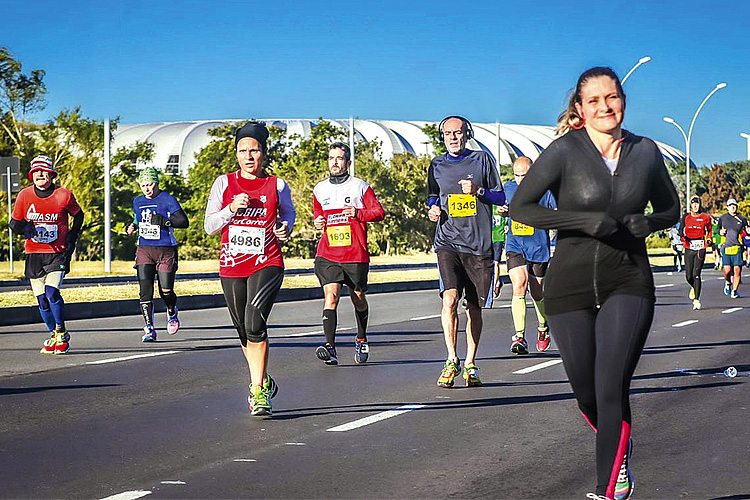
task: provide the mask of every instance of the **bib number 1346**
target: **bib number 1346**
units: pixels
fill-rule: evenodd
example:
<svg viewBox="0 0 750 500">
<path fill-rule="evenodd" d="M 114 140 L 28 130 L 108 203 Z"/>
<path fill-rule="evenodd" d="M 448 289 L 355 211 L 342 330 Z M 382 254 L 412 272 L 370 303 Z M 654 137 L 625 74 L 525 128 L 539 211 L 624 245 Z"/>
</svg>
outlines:
<svg viewBox="0 0 750 500">
<path fill-rule="evenodd" d="M 469 217 L 477 215 L 477 201 L 475 195 L 465 194 L 448 194 L 448 212 L 451 217 Z"/>
</svg>

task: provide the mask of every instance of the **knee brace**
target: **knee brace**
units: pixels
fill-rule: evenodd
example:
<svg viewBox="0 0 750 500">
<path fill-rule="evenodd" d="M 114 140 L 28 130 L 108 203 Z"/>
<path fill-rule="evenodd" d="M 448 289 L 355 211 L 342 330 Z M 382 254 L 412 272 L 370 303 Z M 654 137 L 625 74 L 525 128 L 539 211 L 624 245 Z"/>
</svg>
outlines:
<svg viewBox="0 0 750 500">
<path fill-rule="evenodd" d="M 139 282 L 139 298 L 141 302 L 153 301 L 154 287 L 154 282 L 155 266 L 152 264 L 137 265 L 137 275 Z"/>
<path fill-rule="evenodd" d="M 58 288 L 46 285 L 45 288 L 45 293 L 44 297 L 48 300 L 48 304 L 51 303 L 57 303 L 61 301 L 62 297 Z"/>
</svg>

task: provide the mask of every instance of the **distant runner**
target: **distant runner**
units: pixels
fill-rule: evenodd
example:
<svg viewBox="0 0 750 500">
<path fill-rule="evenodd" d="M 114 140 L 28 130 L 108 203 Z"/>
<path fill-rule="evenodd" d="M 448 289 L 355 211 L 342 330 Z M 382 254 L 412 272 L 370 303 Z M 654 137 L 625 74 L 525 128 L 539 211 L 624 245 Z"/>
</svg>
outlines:
<svg viewBox="0 0 750 500">
<path fill-rule="evenodd" d="M 316 356 L 330 366 L 338 364 L 335 340 L 337 323 L 337 309 L 343 284 L 347 285 L 354 308 L 357 326 L 354 361 L 358 364 L 368 361 L 369 349 L 366 332 L 369 315 L 369 308 L 366 296 L 370 258 L 367 243 L 367 223 L 382 221 L 385 214 L 371 187 L 363 180 L 349 175 L 351 152 L 348 145 L 338 142 L 330 145 L 328 157 L 330 178 L 318 183 L 313 190 L 313 215 L 315 228 L 323 231 L 317 249 L 315 261 L 315 271 L 324 293 L 323 326 L 326 343 L 316 349 Z"/>
<path fill-rule="evenodd" d="M 682 272 L 683 256 L 683 245 L 681 233 L 682 229 L 679 223 L 669 229 L 668 233 L 674 257 L 674 267 L 677 272 Z"/>
<path fill-rule="evenodd" d="M 127 227 L 127 234 L 139 233 L 134 267 L 137 271 L 140 290 L 139 297 L 141 310 L 145 324 L 142 342 L 157 342 L 157 334 L 154 321 L 154 308 L 153 301 L 155 276 L 157 276 L 159 294 L 166 304 L 167 312 L 167 333 L 176 334 L 180 326 L 177 307 L 177 297 L 174 291 L 175 276 L 178 266 L 177 244 L 174 234 L 174 228 L 188 228 L 189 221 L 178 201 L 170 194 L 159 189 L 159 180 L 158 171 L 153 167 L 147 167 L 136 177 L 143 194 L 133 199 L 134 222 Z"/>
<path fill-rule="evenodd" d="M 507 219 L 508 204 L 501 206 L 493 205 L 492 241 L 493 251 L 494 275 L 493 297 L 498 299 L 503 284 L 501 277 L 501 264 L 506 238 L 506 234 L 508 230 L 507 223 Z"/>
<path fill-rule="evenodd" d="M 737 201 L 733 198 L 727 199 L 727 212 L 719 218 L 718 225 L 720 229 L 720 234 L 726 238 L 722 246 L 722 256 L 723 274 L 725 279 L 724 294 L 731 297 L 733 299 L 740 298 L 739 289 L 741 282 L 741 272 L 743 264 L 742 257 L 742 250 L 741 233 L 748 225 L 747 219 L 737 213 L 738 206 Z"/>
<path fill-rule="evenodd" d="M 693 196 L 690 203 L 690 212 L 684 215 L 679 225 L 681 229 L 681 234 L 685 251 L 685 265 L 686 279 L 691 288 L 688 296 L 693 302 L 693 310 L 701 309 L 700 297 L 702 284 L 701 273 L 705 261 L 707 244 L 711 241 L 712 230 L 711 217 L 702 210 L 701 201 L 698 196 Z"/>
<path fill-rule="evenodd" d="M 31 162 L 28 178 L 34 184 L 20 191 L 13 209 L 10 225 L 12 231 L 25 237 L 25 276 L 30 280 L 31 288 L 38 301 L 40 314 L 51 337 L 44 342 L 40 352 L 44 354 L 64 354 L 70 349 L 70 335 L 65 326 L 64 301 L 59 290 L 65 275 L 69 270 L 71 258 L 83 224 L 84 214 L 71 191 L 52 183 L 58 174 L 52 160 L 46 156 L 41 155 L 35 157 Z M 73 220 L 69 226 L 70 216 Z"/>
</svg>

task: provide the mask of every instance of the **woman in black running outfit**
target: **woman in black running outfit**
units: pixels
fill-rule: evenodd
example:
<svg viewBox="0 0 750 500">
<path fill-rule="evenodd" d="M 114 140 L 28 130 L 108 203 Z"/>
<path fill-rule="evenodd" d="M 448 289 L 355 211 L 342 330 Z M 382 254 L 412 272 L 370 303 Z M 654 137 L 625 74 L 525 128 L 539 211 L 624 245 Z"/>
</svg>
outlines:
<svg viewBox="0 0 750 500">
<path fill-rule="evenodd" d="M 558 122 L 559 137 L 539 157 L 514 196 L 510 209 L 512 219 L 538 228 L 558 229 L 558 244 L 545 279 L 545 299 L 550 326 L 581 411 L 596 433 L 597 487 L 593 498 L 625 499 L 632 493 L 634 485 L 628 462 L 631 454 L 629 389 L 632 375 L 641 354 L 653 318 L 655 299 L 654 285 L 646 250 L 645 237 L 652 232 L 670 227 L 679 219 L 679 200 L 655 142 L 622 129 L 625 98 L 619 78 L 610 68 L 594 67 L 580 75 L 567 110 L 562 113 Z M 538 200 L 549 189 L 558 201 L 558 211 L 539 206 Z M 644 210 L 650 201 L 654 212 L 645 216 Z"/>
</svg>

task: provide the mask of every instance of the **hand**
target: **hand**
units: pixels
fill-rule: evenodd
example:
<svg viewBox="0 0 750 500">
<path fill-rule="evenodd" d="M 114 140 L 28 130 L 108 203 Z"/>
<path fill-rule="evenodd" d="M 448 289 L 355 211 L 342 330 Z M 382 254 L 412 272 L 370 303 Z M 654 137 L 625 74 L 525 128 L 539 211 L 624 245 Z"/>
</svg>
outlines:
<svg viewBox="0 0 750 500">
<path fill-rule="evenodd" d="M 645 238 L 652 232 L 647 218 L 642 214 L 631 214 L 623 217 L 622 222 L 626 229 L 636 238 Z"/>
<path fill-rule="evenodd" d="M 281 243 L 285 243 L 289 240 L 290 234 L 287 221 L 284 221 L 279 224 L 277 222 L 277 226 L 274 230 L 274 234 Z"/>
<path fill-rule="evenodd" d="M 126 229 L 126 233 L 129 235 L 130 235 L 134 234 L 137 230 L 137 229 L 134 223 L 130 223 Z"/>
<path fill-rule="evenodd" d="M 501 206 L 498 206 L 497 210 L 499 214 L 507 214 L 508 210 L 508 205 L 506 204 Z"/>
<path fill-rule="evenodd" d="M 356 215 L 356 208 L 352 206 L 347 206 L 343 209 L 342 214 L 351 217 L 355 217 Z"/>
<path fill-rule="evenodd" d="M 727 231 L 724 227 L 720 228 L 719 234 L 722 236 L 725 236 L 727 232 Z"/>
<path fill-rule="evenodd" d="M 153 225 L 168 227 L 171 226 L 171 221 L 167 218 L 164 217 L 159 214 L 155 213 L 152 213 L 151 216 L 150 223 Z"/>
<path fill-rule="evenodd" d="M 31 239 L 35 237 L 36 236 L 35 225 L 31 222 L 26 221 L 26 224 L 23 229 L 23 235 L 25 239 Z"/>
<path fill-rule="evenodd" d="M 612 235 L 616 232 L 619 228 L 618 222 L 613 218 L 605 214 L 595 225 L 592 229 L 592 236 L 598 239 L 602 239 Z"/>
<path fill-rule="evenodd" d="M 321 215 L 318 215 L 314 220 L 314 225 L 316 229 L 320 230 L 324 229 L 326 220 L 325 216 Z"/>
<path fill-rule="evenodd" d="M 230 210 L 234 213 L 236 213 L 238 209 L 243 208 L 247 208 L 249 204 L 249 196 L 245 193 L 242 193 L 235 195 L 230 205 Z"/>
<path fill-rule="evenodd" d="M 463 194 L 475 194 L 476 192 L 476 188 L 470 179 L 463 179 L 458 182 L 458 183 L 461 187 Z"/>
<path fill-rule="evenodd" d="M 434 205 L 429 209 L 428 214 L 428 216 L 430 221 L 435 222 L 439 221 L 441 214 L 441 209 L 439 205 Z"/>
</svg>

